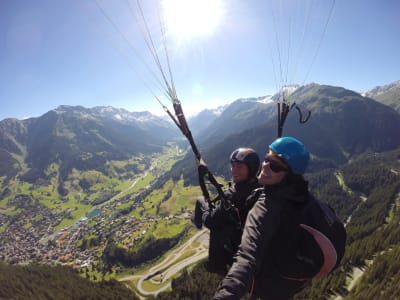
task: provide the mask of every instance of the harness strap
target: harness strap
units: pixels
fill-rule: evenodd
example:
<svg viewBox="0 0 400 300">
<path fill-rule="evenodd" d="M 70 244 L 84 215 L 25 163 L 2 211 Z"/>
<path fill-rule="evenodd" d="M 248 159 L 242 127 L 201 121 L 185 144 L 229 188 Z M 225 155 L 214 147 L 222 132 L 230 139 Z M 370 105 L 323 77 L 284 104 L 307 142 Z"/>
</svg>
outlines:
<svg viewBox="0 0 400 300">
<path fill-rule="evenodd" d="M 301 109 L 295 102 L 290 105 L 285 102 L 284 103 L 285 99 L 283 99 L 282 103 L 278 102 L 277 104 L 278 114 L 278 138 L 282 137 L 283 131 L 283 129 L 285 122 L 290 110 L 294 107 L 296 108 L 299 114 L 299 123 L 303 124 L 307 122 L 309 119 L 311 115 L 311 111 L 307 110 L 307 115 L 304 117 Z"/>
<path fill-rule="evenodd" d="M 175 118 L 165 105 L 163 105 L 159 99 L 157 99 L 167 113 L 180 130 L 189 142 L 192 150 L 196 158 L 198 166 L 198 178 L 200 187 L 203 195 L 205 199 L 209 204 L 211 209 L 214 206 L 212 202 L 205 182 L 205 177 L 215 187 L 218 193 L 218 197 L 224 202 L 228 202 L 223 191 L 221 183 L 220 185 L 213 175 L 209 170 L 200 153 L 195 143 L 191 132 L 189 128 L 184 114 L 179 100 L 175 97 L 173 100 L 173 106 L 175 113 L 176 117 Z"/>
</svg>

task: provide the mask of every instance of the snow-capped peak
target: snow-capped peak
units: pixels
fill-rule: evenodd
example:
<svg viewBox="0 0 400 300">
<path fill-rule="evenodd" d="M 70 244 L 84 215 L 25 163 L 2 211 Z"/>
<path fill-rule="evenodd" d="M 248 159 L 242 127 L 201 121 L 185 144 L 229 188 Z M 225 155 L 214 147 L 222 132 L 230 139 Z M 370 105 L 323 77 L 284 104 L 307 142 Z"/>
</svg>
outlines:
<svg viewBox="0 0 400 300">
<path fill-rule="evenodd" d="M 399 87 L 400 87 L 400 80 L 381 86 L 377 86 L 371 89 L 361 93 L 361 95 L 365 97 L 369 97 L 374 95 L 376 96 L 380 94 L 384 93 L 394 88 Z"/>
</svg>

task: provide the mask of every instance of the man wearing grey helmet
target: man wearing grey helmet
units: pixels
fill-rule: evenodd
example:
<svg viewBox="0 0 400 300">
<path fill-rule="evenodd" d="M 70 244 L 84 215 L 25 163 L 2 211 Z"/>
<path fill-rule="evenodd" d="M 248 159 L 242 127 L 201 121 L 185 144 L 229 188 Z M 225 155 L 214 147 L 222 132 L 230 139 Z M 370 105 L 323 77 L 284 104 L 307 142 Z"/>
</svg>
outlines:
<svg viewBox="0 0 400 300">
<path fill-rule="evenodd" d="M 199 230 L 203 225 L 210 230 L 210 237 L 209 254 L 207 264 L 208 271 L 225 275 L 227 268 L 231 265 L 233 256 L 235 253 L 240 242 L 244 224 L 248 213 L 254 203 L 246 200 L 253 191 L 259 187 L 257 176 L 260 164 L 260 159 L 256 152 L 250 148 L 239 148 L 232 152 L 230 157 L 232 180 L 234 184 L 224 192 L 225 196 L 225 201 L 220 203 L 214 208 L 210 210 L 207 202 L 203 199 L 197 200 L 193 222 Z"/>
</svg>

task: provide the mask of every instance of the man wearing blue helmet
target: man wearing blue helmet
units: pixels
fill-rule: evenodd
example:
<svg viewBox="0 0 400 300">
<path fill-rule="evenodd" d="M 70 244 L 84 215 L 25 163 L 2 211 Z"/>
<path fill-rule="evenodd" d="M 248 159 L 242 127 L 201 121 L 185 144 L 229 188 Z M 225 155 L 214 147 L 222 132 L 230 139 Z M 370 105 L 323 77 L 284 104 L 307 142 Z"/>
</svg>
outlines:
<svg viewBox="0 0 400 300">
<path fill-rule="evenodd" d="M 335 268 L 343 253 L 337 253 L 334 247 L 321 233 L 308 225 L 310 217 L 306 212 L 317 200 L 310 195 L 307 182 L 303 177 L 310 159 L 310 155 L 303 143 L 293 137 L 283 137 L 274 141 L 270 146 L 261 168 L 258 180 L 263 187 L 256 202 L 248 215 L 239 248 L 234 258 L 233 264 L 214 295 L 214 299 L 241 299 L 247 292 L 251 293 L 251 299 L 272 299 L 277 300 L 290 299 L 306 285 L 312 278 L 325 276 Z M 318 216 L 322 216 L 323 212 L 316 208 Z M 327 217 L 331 217 L 334 212 L 327 212 Z"/>
<path fill-rule="evenodd" d="M 232 180 L 234 184 L 224 192 L 226 200 L 225 203 L 219 202 L 214 209 L 210 210 L 207 203 L 202 199 L 197 200 L 195 209 L 194 222 L 198 229 L 203 225 L 210 230 L 209 254 L 207 264 L 207 269 L 211 272 L 217 273 L 225 275 L 232 262 L 233 256 L 236 252 L 241 240 L 242 231 L 248 213 L 254 203 L 247 200 L 252 191 L 260 187 L 257 179 L 257 175 L 260 165 L 260 160 L 258 155 L 253 149 L 241 147 L 233 151 L 230 157 L 231 170 Z"/>
</svg>

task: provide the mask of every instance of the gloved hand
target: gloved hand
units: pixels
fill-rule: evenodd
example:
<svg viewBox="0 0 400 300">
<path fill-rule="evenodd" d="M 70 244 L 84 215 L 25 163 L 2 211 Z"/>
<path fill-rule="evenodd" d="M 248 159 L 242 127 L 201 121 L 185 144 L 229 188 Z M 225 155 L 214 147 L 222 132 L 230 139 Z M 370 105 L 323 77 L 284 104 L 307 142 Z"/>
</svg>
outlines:
<svg viewBox="0 0 400 300">
<path fill-rule="evenodd" d="M 203 224 L 202 218 L 204 213 L 209 211 L 209 206 L 207 202 L 204 198 L 198 198 L 200 199 L 196 200 L 194 215 L 192 218 L 192 221 L 198 229 L 201 229 Z"/>
</svg>

